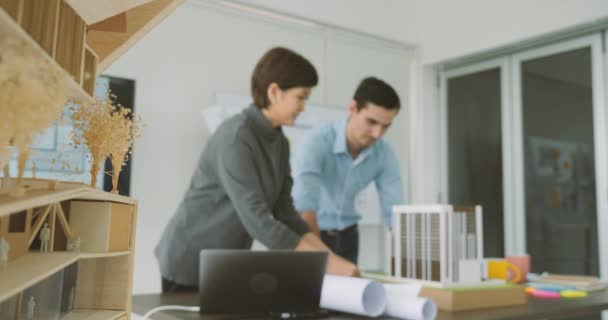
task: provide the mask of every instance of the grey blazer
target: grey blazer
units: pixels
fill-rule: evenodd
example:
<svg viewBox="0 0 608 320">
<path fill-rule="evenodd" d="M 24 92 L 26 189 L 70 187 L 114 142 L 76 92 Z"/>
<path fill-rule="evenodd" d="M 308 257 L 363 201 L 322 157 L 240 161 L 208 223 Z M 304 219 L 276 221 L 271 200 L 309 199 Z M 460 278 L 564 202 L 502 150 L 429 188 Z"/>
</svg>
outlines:
<svg viewBox="0 0 608 320">
<path fill-rule="evenodd" d="M 201 249 L 215 248 L 236 249 L 250 249 L 254 238 L 271 249 L 294 249 L 302 235 L 310 231 L 309 227 L 300 217 L 293 205 L 291 195 L 292 181 L 289 160 L 289 145 L 281 129 L 273 128 L 260 109 L 252 105 L 239 114 L 226 120 L 211 137 L 203 151 L 186 194 L 165 229 L 155 250 L 161 273 L 164 278 L 183 285 L 198 286 L 199 253 Z"/>
</svg>

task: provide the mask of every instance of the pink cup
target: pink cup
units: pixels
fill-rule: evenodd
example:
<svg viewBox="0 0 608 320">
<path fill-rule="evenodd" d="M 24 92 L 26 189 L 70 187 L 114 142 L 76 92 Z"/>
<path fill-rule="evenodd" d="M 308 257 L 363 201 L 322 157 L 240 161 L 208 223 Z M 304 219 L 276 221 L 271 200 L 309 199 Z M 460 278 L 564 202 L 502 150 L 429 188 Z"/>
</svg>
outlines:
<svg viewBox="0 0 608 320">
<path fill-rule="evenodd" d="M 521 283 L 526 282 L 526 278 L 527 274 L 530 270 L 530 259 L 529 255 L 510 255 L 506 257 L 507 262 L 508 262 L 518 267 L 521 273 L 521 279 L 519 283 Z M 509 274 L 509 279 L 513 276 L 510 272 Z"/>
</svg>

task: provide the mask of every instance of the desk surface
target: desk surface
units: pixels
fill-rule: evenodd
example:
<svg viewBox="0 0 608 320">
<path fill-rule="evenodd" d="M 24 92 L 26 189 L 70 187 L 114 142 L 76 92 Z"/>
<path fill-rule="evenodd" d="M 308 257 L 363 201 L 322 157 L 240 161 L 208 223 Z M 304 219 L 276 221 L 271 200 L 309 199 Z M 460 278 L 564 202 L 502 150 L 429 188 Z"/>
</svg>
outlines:
<svg viewBox="0 0 608 320">
<path fill-rule="evenodd" d="M 524 319 L 574 319 L 580 316 L 596 314 L 603 310 L 608 309 L 608 289 L 603 291 L 591 293 L 586 299 L 571 299 L 549 300 L 530 298 L 528 304 L 519 306 L 472 311 L 454 312 L 439 312 L 436 320 L 465 320 L 498 319 L 507 320 Z M 166 294 L 135 295 L 133 299 L 132 312 L 142 315 L 154 307 L 162 305 L 198 305 L 198 293 L 172 293 Z M 197 313 L 174 311 L 167 311 L 155 314 L 152 319 L 159 320 L 209 320 L 218 319 L 218 317 L 204 316 Z M 358 319 L 369 319 L 350 315 L 333 315 L 327 320 Z M 382 317 L 374 319 L 392 319 L 390 318 Z"/>
</svg>

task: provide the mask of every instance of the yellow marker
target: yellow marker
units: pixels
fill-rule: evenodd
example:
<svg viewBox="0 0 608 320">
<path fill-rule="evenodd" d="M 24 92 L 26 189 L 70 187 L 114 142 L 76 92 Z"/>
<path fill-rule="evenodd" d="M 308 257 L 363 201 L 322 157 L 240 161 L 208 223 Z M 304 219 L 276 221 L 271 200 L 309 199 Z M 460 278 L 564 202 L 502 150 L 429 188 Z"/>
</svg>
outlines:
<svg viewBox="0 0 608 320">
<path fill-rule="evenodd" d="M 526 287 L 525 292 L 529 294 L 530 294 L 536 290 L 534 287 Z"/>
<path fill-rule="evenodd" d="M 583 291 L 573 290 L 565 290 L 560 292 L 562 298 L 582 298 L 587 297 L 587 293 Z"/>
</svg>

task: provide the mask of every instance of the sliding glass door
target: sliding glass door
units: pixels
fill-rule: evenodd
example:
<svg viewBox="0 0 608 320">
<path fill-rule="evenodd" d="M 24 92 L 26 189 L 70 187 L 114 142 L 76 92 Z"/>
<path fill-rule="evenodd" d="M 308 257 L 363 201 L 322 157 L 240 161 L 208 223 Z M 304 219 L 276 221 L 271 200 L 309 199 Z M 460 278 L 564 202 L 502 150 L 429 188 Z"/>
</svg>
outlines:
<svg viewBox="0 0 608 320">
<path fill-rule="evenodd" d="M 600 275 L 599 249 L 601 228 L 598 223 L 606 213 L 605 109 L 602 86 L 601 39 L 598 35 L 578 39 L 515 54 L 512 59 L 514 118 L 515 181 L 516 213 L 516 250 L 530 253 L 532 272 L 543 272 Z"/>
<path fill-rule="evenodd" d="M 510 170 L 505 165 L 504 157 L 510 153 L 504 149 L 509 146 L 508 119 L 505 108 L 508 104 L 508 95 L 506 91 L 507 71 L 507 59 L 500 59 L 452 70 L 443 74 L 442 79 L 444 108 L 443 112 L 445 133 L 444 150 L 448 156 L 444 166 L 445 188 L 443 194 L 447 195 L 448 202 L 454 205 L 472 205 L 481 204 L 483 208 L 484 256 L 504 256 L 504 212 L 510 210 L 510 195 L 505 193 L 504 184 L 509 185 Z"/>
<path fill-rule="evenodd" d="M 604 229 L 608 225 L 607 186 L 606 116 L 604 66 L 601 36 L 596 34 L 512 54 L 499 59 L 447 70 L 441 74 L 443 157 L 442 173 L 444 201 L 457 205 L 482 204 L 484 212 L 484 244 L 486 257 L 526 253 L 531 254 L 531 271 L 597 275 L 608 277 L 608 251 L 608 237 Z"/>
</svg>

